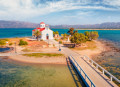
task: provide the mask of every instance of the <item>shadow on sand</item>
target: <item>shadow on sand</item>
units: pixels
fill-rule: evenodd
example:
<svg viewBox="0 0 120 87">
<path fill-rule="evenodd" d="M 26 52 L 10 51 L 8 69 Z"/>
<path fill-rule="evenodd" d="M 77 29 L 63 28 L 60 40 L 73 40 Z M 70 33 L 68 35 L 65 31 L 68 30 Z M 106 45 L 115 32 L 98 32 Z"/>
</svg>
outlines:
<svg viewBox="0 0 120 87">
<path fill-rule="evenodd" d="M 78 74 L 74 67 L 71 65 L 68 58 L 66 58 L 67 65 L 70 72 L 73 78 L 76 85 L 76 87 L 86 87 L 86 86 L 79 75 Z"/>
</svg>

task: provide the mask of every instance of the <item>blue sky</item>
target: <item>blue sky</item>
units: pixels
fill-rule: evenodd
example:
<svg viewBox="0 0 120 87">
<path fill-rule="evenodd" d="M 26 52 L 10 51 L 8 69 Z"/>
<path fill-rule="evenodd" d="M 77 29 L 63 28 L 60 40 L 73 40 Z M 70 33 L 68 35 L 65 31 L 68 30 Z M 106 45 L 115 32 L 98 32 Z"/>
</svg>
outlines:
<svg viewBox="0 0 120 87">
<path fill-rule="evenodd" d="M 67 24 L 94 24 L 106 22 L 120 22 L 120 0 L 0 0 L 0 20 L 24 21 L 28 22 L 39 23 L 42 21 L 48 24 L 54 25 Z"/>
</svg>

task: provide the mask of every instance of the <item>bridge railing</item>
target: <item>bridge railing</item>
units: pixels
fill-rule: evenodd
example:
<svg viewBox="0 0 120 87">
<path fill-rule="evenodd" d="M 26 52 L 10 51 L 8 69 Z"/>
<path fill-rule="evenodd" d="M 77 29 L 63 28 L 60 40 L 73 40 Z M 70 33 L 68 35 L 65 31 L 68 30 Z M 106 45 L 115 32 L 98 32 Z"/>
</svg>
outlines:
<svg viewBox="0 0 120 87">
<path fill-rule="evenodd" d="M 115 76 L 112 75 L 111 73 L 108 72 L 107 70 L 104 69 L 103 67 L 101 67 L 99 64 L 96 63 L 96 62 L 91 59 L 89 57 L 84 55 L 84 58 L 86 58 L 88 62 L 88 61 L 97 68 L 95 68 L 99 70 L 100 69 L 102 71 L 102 73 L 106 75 L 107 74 L 107 75 L 109 75 L 110 78 L 110 81 L 113 81 L 113 79 L 116 81 L 120 84 L 120 80 L 116 78 Z M 106 74 L 105 73 L 106 73 Z"/>
<path fill-rule="evenodd" d="M 70 63 L 71 61 L 73 65 L 74 64 L 77 69 L 79 74 L 81 75 L 83 80 L 87 86 L 88 87 L 89 87 L 89 85 L 92 85 L 90 87 L 95 87 L 95 85 L 94 84 L 84 71 L 76 61 L 72 56 L 69 56 Z M 88 85 L 89 82 L 90 84 Z"/>
</svg>

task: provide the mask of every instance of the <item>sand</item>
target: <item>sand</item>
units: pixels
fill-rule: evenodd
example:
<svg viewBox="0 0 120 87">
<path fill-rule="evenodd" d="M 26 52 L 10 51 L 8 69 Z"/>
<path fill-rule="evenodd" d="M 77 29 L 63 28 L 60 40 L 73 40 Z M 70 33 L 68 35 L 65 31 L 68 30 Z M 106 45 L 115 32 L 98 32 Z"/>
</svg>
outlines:
<svg viewBox="0 0 120 87">
<path fill-rule="evenodd" d="M 55 57 L 29 57 L 21 55 L 17 55 L 15 56 L 11 56 L 8 58 L 13 60 L 22 62 L 27 63 L 34 63 L 47 64 L 66 64 L 66 57 L 65 56 Z"/>
<path fill-rule="evenodd" d="M 31 63 L 40 63 L 44 64 L 42 63 L 47 64 L 66 64 L 66 57 L 61 56 L 63 57 L 41 57 L 43 58 L 30 57 L 19 55 L 16 56 L 10 56 L 9 58 L 13 60 L 22 62 Z M 89 57 L 90 58 L 92 58 L 92 56 L 97 55 L 107 50 L 107 48 L 104 43 L 103 43 L 100 41 L 95 41 L 95 42 L 97 46 L 97 48 L 93 50 L 88 49 L 82 50 L 72 50 L 82 55 L 85 55 Z M 59 49 L 53 48 L 55 49 L 51 48 L 45 48 L 47 49 L 43 48 L 44 50 L 44 52 L 50 52 L 50 50 L 52 54 L 52 52 L 59 53 L 58 50 Z M 54 50 L 51 50 L 52 49 Z"/>
<path fill-rule="evenodd" d="M 97 55 L 108 50 L 108 46 L 107 48 L 106 45 L 100 41 L 95 41 L 97 48 L 93 50 L 89 49 L 81 50 L 73 50 L 76 52 L 82 55 L 85 55 L 89 57 L 90 58 L 92 58 L 92 56 Z"/>
</svg>

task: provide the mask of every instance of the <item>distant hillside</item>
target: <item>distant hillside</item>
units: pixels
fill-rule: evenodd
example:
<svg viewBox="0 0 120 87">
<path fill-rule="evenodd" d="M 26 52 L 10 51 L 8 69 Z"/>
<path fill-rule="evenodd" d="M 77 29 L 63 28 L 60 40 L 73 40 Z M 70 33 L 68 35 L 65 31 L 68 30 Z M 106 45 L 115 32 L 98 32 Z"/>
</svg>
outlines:
<svg viewBox="0 0 120 87">
<path fill-rule="evenodd" d="M 0 21 L 0 28 L 35 28 L 39 26 L 39 24 L 32 23 L 26 22 L 12 21 Z"/>
<path fill-rule="evenodd" d="M 57 28 L 62 29 L 64 29 L 72 27 L 79 29 L 120 29 L 120 22 L 107 22 L 105 23 L 100 24 L 86 25 L 53 25 L 55 26 L 51 25 L 50 24 L 50 28 L 54 28 L 59 29 Z M 39 27 L 39 24 L 27 22 L 12 21 L 0 21 L 0 28 L 34 28 Z"/>
<path fill-rule="evenodd" d="M 108 22 L 106 23 L 99 24 L 87 25 L 60 25 L 50 26 L 53 28 L 70 28 L 71 27 L 79 29 L 120 29 L 120 22 Z"/>
</svg>

